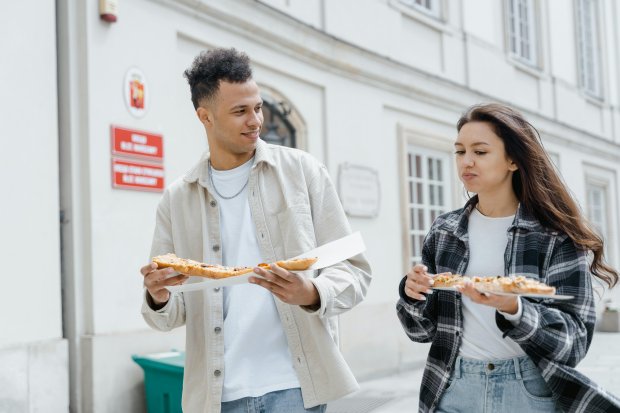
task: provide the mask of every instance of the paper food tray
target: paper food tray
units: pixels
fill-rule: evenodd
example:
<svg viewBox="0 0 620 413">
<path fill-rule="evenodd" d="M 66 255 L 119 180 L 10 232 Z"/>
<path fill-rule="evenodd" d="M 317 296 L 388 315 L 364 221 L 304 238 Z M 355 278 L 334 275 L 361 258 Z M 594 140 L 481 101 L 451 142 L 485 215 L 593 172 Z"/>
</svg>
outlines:
<svg viewBox="0 0 620 413">
<path fill-rule="evenodd" d="M 328 243 L 292 258 L 318 257 L 317 261 L 305 271 L 317 270 L 330 266 L 364 252 L 366 248 L 360 233 L 356 232 L 350 235 Z M 253 272 L 237 276 L 220 279 L 213 279 L 196 276 L 191 276 L 187 282 L 181 285 L 165 287 L 171 292 L 184 292 L 247 283 L 250 276 L 259 276 Z"/>
<path fill-rule="evenodd" d="M 489 291 L 477 290 L 481 292 L 486 292 L 490 294 L 493 294 L 507 296 L 519 296 L 535 298 L 547 299 L 564 300 L 568 300 L 574 298 L 574 296 L 568 295 L 553 295 L 543 294 L 521 293 L 497 292 Z M 434 290 L 455 291 L 459 291 L 454 287 L 430 287 Z"/>
</svg>

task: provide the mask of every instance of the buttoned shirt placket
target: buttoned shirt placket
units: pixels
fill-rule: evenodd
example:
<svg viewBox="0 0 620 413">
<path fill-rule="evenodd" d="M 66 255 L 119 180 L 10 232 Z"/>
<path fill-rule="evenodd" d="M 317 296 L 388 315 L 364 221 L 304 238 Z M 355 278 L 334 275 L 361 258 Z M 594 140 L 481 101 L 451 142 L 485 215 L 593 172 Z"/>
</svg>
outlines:
<svg viewBox="0 0 620 413">
<path fill-rule="evenodd" d="M 219 412 L 221 405 L 221 399 L 225 367 L 224 362 L 224 334 L 222 334 L 223 318 L 223 292 L 219 286 L 206 291 L 209 300 L 205 300 L 205 324 L 204 328 L 207 333 L 205 339 L 207 341 L 206 362 L 209 370 L 205 373 L 213 376 L 211 381 L 212 385 L 207 391 L 211 393 L 211 405 L 207 411 Z M 220 232 L 220 223 L 219 204 L 213 195 L 214 191 L 209 182 L 199 182 L 203 189 L 200 197 L 201 211 L 203 219 L 203 262 L 222 263 L 222 254 Z M 207 316 L 210 320 L 210 324 L 213 328 L 213 334 L 209 334 Z"/>
</svg>

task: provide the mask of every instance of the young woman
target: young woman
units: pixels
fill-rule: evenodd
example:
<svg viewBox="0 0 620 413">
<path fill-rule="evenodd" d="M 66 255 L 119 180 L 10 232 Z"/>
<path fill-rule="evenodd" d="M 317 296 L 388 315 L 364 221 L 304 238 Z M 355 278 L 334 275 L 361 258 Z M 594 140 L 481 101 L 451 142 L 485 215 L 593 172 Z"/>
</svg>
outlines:
<svg viewBox="0 0 620 413">
<path fill-rule="evenodd" d="M 420 391 L 420 412 L 605 412 L 620 411 L 620 401 L 573 368 L 585 356 L 591 341 L 595 322 L 595 313 L 591 275 L 613 287 L 618 279 L 618 273 L 603 261 L 603 241 L 587 224 L 542 147 L 537 131 L 515 110 L 499 104 L 473 106 L 458 120 L 455 150 L 458 174 L 467 191 L 476 194 L 460 209 L 440 216 L 433 224 L 424 242 L 421 264 L 414 266 L 401 282 L 397 313 L 407 335 L 415 342 L 432 342 Z M 570 300 L 537 299 L 480 293 L 470 283 L 456 291 L 432 290 L 434 274 L 447 272 L 474 276 L 523 275 L 556 287 L 558 294 L 575 296 Z"/>
</svg>

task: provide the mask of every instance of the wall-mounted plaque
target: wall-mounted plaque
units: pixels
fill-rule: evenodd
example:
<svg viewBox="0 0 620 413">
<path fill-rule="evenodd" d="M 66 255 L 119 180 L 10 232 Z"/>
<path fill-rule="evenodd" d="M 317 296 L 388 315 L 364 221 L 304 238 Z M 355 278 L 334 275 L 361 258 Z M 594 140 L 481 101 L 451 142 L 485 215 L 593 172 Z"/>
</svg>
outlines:
<svg viewBox="0 0 620 413">
<path fill-rule="evenodd" d="M 380 202 L 380 185 L 378 173 L 375 169 L 363 166 L 353 165 L 346 163 L 339 165 L 338 182 L 338 192 L 344 209 L 347 215 L 354 217 L 373 218 L 377 216 L 379 212 Z"/>
</svg>

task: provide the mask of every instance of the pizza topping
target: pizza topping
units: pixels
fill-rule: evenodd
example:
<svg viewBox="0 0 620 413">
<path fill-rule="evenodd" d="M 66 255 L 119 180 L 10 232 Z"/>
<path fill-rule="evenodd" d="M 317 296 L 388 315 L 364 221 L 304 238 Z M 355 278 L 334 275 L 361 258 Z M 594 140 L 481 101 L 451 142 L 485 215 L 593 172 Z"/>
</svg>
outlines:
<svg viewBox="0 0 620 413">
<path fill-rule="evenodd" d="M 152 261 L 158 265 L 158 268 L 172 268 L 176 271 L 183 274 L 190 275 L 201 276 L 209 278 L 225 278 L 249 273 L 253 271 L 253 267 L 230 267 L 219 265 L 213 265 L 178 257 L 172 253 L 153 257 Z M 313 258 L 303 258 L 291 260 L 277 261 L 276 264 L 282 268 L 292 271 L 302 271 L 307 269 L 319 259 L 315 257 Z M 262 268 L 269 269 L 269 264 L 263 263 L 258 265 Z"/>
<path fill-rule="evenodd" d="M 519 294 L 530 294 L 553 295 L 556 291 L 555 287 L 550 286 L 536 280 L 522 276 L 513 276 L 471 277 L 458 275 L 437 275 L 434 279 L 433 287 L 438 288 L 462 286 L 467 282 L 472 282 L 477 289 L 482 292 L 495 292 Z"/>
</svg>

